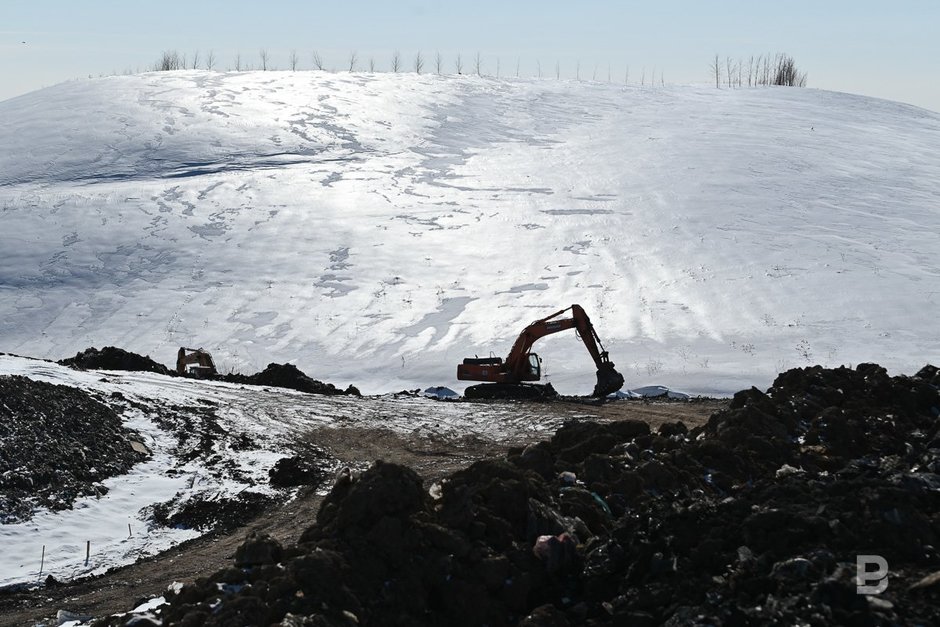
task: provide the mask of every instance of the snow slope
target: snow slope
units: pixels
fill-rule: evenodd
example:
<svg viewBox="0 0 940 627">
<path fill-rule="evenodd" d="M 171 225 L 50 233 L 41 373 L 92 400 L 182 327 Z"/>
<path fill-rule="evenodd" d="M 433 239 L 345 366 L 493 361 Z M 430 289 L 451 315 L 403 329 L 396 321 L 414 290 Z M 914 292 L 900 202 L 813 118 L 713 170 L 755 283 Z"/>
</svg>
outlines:
<svg viewBox="0 0 940 627">
<path fill-rule="evenodd" d="M 642 88 L 576 82 L 380 74 L 183 71 L 70 82 L 0 103 L 0 350 L 60 359 L 88 346 L 117 345 L 171 364 L 179 345 L 207 347 L 225 369 L 256 372 L 272 361 L 291 361 L 313 377 L 374 392 L 439 385 L 463 389 L 454 379 L 455 364 L 466 355 L 505 354 L 524 324 L 576 302 L 584 306 L 630 387 L 662 385 L 695 393 L 729 393 L 749 385 L 766 386 L 781 369 L 811 363 L 834 365 L 876 361 L 896 372 L 912 372 L 940 354 L 936 314 L 940 288 L 940 116 L 914 107 L 845 94 L 789 88 L 722 90 L 703 87 Z M 593 384 L 593 367 L 574 334 L 561 334 L 538 343 L 549 379 L 563 393 L 586 393 Z"/>
</svg>

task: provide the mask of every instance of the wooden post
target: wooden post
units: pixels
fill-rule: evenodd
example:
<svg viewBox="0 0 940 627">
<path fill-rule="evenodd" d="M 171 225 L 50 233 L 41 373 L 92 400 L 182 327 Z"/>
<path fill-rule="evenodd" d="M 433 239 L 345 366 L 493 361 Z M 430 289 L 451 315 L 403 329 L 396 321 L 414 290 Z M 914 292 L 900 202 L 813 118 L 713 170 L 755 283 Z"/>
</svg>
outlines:
<svg viewBox="0 0 940 627">
<path fill-rule="evenodd" d="M 90 540 L 86 542 L 86 555 L 85 566 L 87 566 L 89 561 L 90 555 Z"/>
<path fill-rule="evenodd" d="M 129 536 L 127 537 L 132 537 L 131 525 L 132 524 L 128 523 L 128 528 Z"/>
<path fill-rule="evenodd" d="M 41 576 L 43 571 L 44 565 L 44 561 L 45 545 L 42 546 L 41 564 L 39 574 L 40 578 Z"/>
</svg>

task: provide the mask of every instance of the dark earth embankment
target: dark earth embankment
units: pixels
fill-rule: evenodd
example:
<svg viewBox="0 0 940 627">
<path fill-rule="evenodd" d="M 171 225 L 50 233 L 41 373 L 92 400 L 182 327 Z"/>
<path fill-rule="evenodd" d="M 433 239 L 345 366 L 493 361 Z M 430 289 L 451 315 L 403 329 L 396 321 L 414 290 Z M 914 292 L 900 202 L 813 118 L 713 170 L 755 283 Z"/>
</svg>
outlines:
<svg viewBox="0 0 940 627">
<path fill-rule="evenodd" d="M 0 376 L 0 523 L 11 523 L 30 519 L 36 507 L 58 510 L 69 508 L 78 497 L 93 494 L 102 495 L 108 491 L 101 480 L 125 473 L 136 463 L 149 456 L 135 432 L 123 426 L 121 418 L 113 409 L 80 389 L 35 381 L 21 376 Z"/>
<path fill-rule="evenodd" d="M 313 379 L 291 364 L 281 364 L 271 363 L 261 372 L 251 375 L 230 374 L 221 376 L 217 378 L 226 382 L 277 387 L 296 390 L 301 392 L 332 395 L 337 394 L 350 394 L 359 396 L 360 392 L 355 386 L 350 385 L 343 391 L 332 384 Z"/>
<path fill-rule="evenodd" d="M 155 361 L 148 356 L 143 356 L 117 347 L 107 346 L 99 350 L 93 346 L 78 353 L 73 357 L 60 360 L 56 363 L 77 369 L 116 370 L 153 372 L 166 375 L 172 374 L 166 366 Z"/>
<path fill-rule="evenodd" d="M 150 358 L 118 347 L 107 346 L 101 349 L 91 347 L 79 352 L 73 357 L 60 360 L 56 363 L 76 369 L 87 370 L 111 370 L 149 372 L 174 376 L 190 376 L 194 378 L 219 380 L 231 383 L 277 387 L 311 393 L 331 395 L 338 394 L 349 394 L 359 396 L 360 392 L 353 384 L 342 390 L 330 383 L 317 380 L 312 378 L 292 364 L 283 364 L 271 363 L 263 371 L 250 375 L 236 373 L 205 375 L 181 375 Z"/>
<path fill-rule="evenodd" d="M 912 377 L 890 377 L 878 365 L 864 364 L 854 369 L 801 368 L 781 374 L 766 393 L 753 389 L 736 394 L 728 409 L 715 413 L 704 426 L 690 430 L 680 422 L 663 423 L 653 432 L 644 421 L 569 422 L 548 441 L 511 450 L 505 459 L 482 460 L 429 486 L 413 471 L 397 464 L 377 463 L 360 476 L 342 475 L 297 543 L 285 545 L 263 535 L 251 535 L 235 553 L 233 564 L 170 594 L 158 617 L 167 625 L 587 625 L 938 624 L 940 518 L 940 373 L 928 366 Z M 879 595 L 865 596 L 856 591 L 856 559 L 859 554 L 879 555 L 890 564 L 889 587 Z"/>
</svg>

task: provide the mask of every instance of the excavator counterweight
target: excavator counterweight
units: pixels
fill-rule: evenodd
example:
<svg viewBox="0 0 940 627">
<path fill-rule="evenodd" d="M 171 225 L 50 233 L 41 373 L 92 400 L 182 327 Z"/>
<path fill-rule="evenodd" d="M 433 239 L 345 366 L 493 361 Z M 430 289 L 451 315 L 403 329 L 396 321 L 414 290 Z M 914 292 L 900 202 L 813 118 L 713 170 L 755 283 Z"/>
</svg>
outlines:
<svg viewBox="0 0 940 627">
<path fill-rule="evenodd" d="M 597 381 L 593 393 L 594 397 L 603 397 L 620 389 L 624 383 L 624 378 L 615 368 L 582 307 L 575 304 L 570 307 L 533 322 L 525 328 L 516 340 L 506 360 L 496 357 L 464 359 L 457 367 L 457 380 L 485 381 L 489 383 L 468 387 L 464 395 L 468 398 L 530 398 L 547 395 L 550 384 L 543 386 L 528 384 L 541 378 L 541 360 L 531 349 L 535 341 L 544 336 L 570 329 L 576 329 L 597 367 Z M 565 318 L 559 317 L 569 311 L 572 316 Z"/>
</svg>

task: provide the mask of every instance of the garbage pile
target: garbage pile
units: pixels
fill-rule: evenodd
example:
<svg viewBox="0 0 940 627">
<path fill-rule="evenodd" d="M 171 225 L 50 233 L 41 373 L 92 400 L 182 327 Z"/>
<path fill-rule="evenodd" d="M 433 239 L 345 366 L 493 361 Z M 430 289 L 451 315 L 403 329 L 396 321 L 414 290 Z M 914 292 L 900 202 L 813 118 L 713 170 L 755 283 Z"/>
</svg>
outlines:
<svg viewBox="0 0 940 627">
<path fill-rule="evenodd" d="M 728 409 L 714 414 L 706 425 L 690 432 L 681 422 L 666 423 L 654 434 L 644 422 L 569 422 L 549 440 L 511 452 L 505 460 L 483 460 L 429 487 L 409 468 L 378 462 L 360 476 L 342 472 L 312 523 L 295 546 L 284 547 L 264 535 L 250 535 L 236 554 L 233 566 L 169 592 L 156 617 L 165 625 L 513 625 L 547 627 L 587 625 L 940 624 L 940 373 L 929 365 L 913 376 L 890 377 L 879 365 L 863 364 L 854 369 L 804 368 L 782 373 L 766 393 L 752 388 L 737 394 Z M 856 571 L 859 555 L 882 559 L 889 570 L 887 590 L 861 595 Z"/>
<path fill-rule="evenodd" d="M 250 375 L 233 373 L 209 376 L 203 375 L 199 378 L 207 378 L 234 383 L 286 388 L 304 392 L 328 395 L 348 395 L 361 396 L 360 391 L 352 384 L 341 390 L 332 384 L 313 379 L 293 365 L 271 363 L 261 372 Z M 58 364 L 81 370 L 95 369 L 152 372 L 177 377 L 176 371 L 172 371 L 149 357 L 111 346 L 107 346 L 99 350 L 91 347 L 79 352 L 74 357 L 58 360 Z"/>
<path fill-rule="evenodd" d="M 107 488 L 100 483 L 103 479 L 127 472 L 134 464 L 149 456 L 137 433 L 123 427 L 120 416 L 112 409 L 80 389 L 35 381 L 21 376 L 0 376 L 0 525 L 31 519 L 35 509 L 40 507 L 56 510 L 69 509 L 79 496 L 106 494 Z"/>
<path fill-rule="evenodd" d="M 222 376 L 221 380 L 234 383 L 271 386 L 297 390 L 303 392 L 330 395 L 346 394 L 360 396 L 359 390 L 351 384 L 344 390 L 336 388 L 333 384 L 321 382 L 308 376 L 292 364 L 281 364 L 271 363 L 262 372 L 251 375 L 230 374 Z"/>
<path fill-rule="evenodd" d="M 56 363 L 76 369 L 116 370 L 153 372 L 166 375 L 171 374 L 167 367 L 153 360 L 148 356 L 144 356 L 112 346 L 107 346 L 99 350 L 94 347 L 89 348 L 77 353 L 74 357 L 60 360 Z"/>
</svg>

